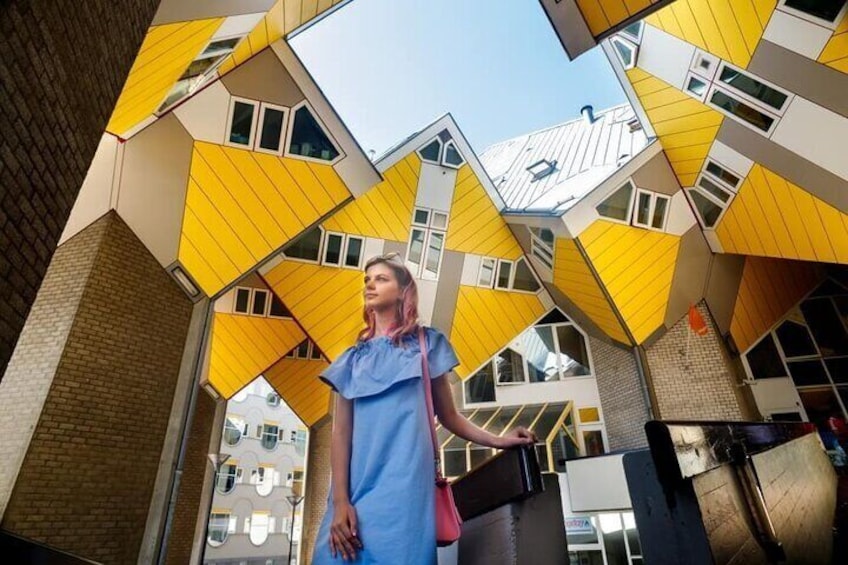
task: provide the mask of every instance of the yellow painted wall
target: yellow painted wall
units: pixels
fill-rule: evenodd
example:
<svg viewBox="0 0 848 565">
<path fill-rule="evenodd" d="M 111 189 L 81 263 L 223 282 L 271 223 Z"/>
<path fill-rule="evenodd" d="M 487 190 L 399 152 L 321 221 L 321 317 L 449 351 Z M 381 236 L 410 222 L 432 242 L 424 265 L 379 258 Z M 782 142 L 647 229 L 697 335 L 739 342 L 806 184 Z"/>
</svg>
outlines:
<svg viewBox="0 0 848 565">
<path fill-rule="evenodd" d="M 638 68 L 626 71 L 640 101 L 643 106 L 679 181 L 684 187 L 693 185 L 719 129 L 723 119 L 721 114 L 687 95 L 674 87 Z"/>
<path fill-rule="evenodd" d="M 211 296 L 254 266 L 348 198 L 350 194 L 340 177 L 331 166 L 196 141 L 193 151 L 179 251 L 179 259 L 206 293 Z"/>
<path fill-rule="evenodd" d="M 460 362 L 455 371 L 462 379 L 466 378 L 544 314 L 544 307 L 539 298 L 533 294 L 496 290 L 464 285 L 460 286 L 450 338 Z"/>
<path fill-rule="evenodd" d="M 458 170 L 450 214 L 445 248 L 455 251 L 514 260 L 523 255 L 520 246 L 488 194 L 468 164 Z"/>
<path fill-rule="evenodd" d="M 225 18 L 208 19 L 154 26 L 149 29 L 132 67 L 108 124 L 107 131 L 120 136 L 150 116 L 159 106 L 191 62 L 205 46 Z"/>
<path fill-rule="evenodd" d="M 729 330 L 740 352 L 744 352 L 749 348 L 799 301 L 822 280 L 824 272 L 821 266 L 813 263 L 747 256 Z"/>
<path fill-rule="evenodd" d="M 236 49 L 219 67 L 219 73 L 223 75 L 295 29 L 308 22 L 325 11 L 344 0 L 277 0 L 268 13 L 257 25 L 247 37 Z"/>
<path fill-rule="evenodd" d="M 363 299 L 363 273 L 359 270 L 322 266 L 288 260 L 278 265 L 264 277 L 267 283 L 281 299 L 324 354 L 332 361 L 347 348 L 354 344 L 358 333 L 365 325 L 362 319 Z"/>
<path fill-rule="evenodd" d="M 848 216 L 802 189 L 762 166 L 755 164 L 717 227 L 716 232 L 725 252 L 730 253 L 833 263 L 848 264 Z"/>
<path fill-rule="evenodd" d="M 835 31 L 833 35 L 826 45 L 819 57 L 818 61 L 843 72 L 848 73 L 848 17 L 844 17 L 842 21 Z"/>
<path fill-rule="evenodd" d="M 669 234 L 634 227 L 603 220 L 597 220 L 579 235 L 579 240 L 597 273 L 637 343 L 641 343 L 663 324 L 671 288 L 679 246 L 680 238 Z"/>
<path fill-rule="evenodd" d="M 777 0 L 678 0 L 647 17 L 646 22 L 740 67 L 747 67 L 771 15 L 777 5 Z"/>
<path fill-rule="evenodd" d="M 556 243 L 554 272 L 553 270 L 554 285 L 570 299 L 603 331 L 611 338 L 625 344 L 631 343 L 620 323 L 611 305 L 604 294 L 600 286 L 573 239 L 557 238 Z"/>
<path fill-rule="evenodd" d="M 229 398 L 245 385 L 251 382 L 264 371 L 306 338 L 305 334 L 293 320 L 289 320 L 241 315 L 235 314 L 215 313 L 213 319 L 208 381 L 224 398 Z"/>
<path fill-rule="evenodd" d="M 408 156 L 397 163 L 383 173 L 384 180 L 344 207 L 323 223 L 323 227 L 327 230 L 404 242 L 408 240 L 412 214 L 420 175 L 421 161 L 416 152 L 412 152 Z"/>
<path fill-rule="evenodd" d="M 329 364 L 323 360 L 311 360 L 283 358 L 263 373 L 264 377 L 276 390 L 286 403 L 307 426 L 312 426 L 328 413 L 331 394 L 330 387 L 319 380 L 318 376 Z"/>
<path fill-rule="evenodd" d="M 659 0 L 575 0 L 593 35 L 597 37 L 611 28 L 647 8 Z"/>
</svg>

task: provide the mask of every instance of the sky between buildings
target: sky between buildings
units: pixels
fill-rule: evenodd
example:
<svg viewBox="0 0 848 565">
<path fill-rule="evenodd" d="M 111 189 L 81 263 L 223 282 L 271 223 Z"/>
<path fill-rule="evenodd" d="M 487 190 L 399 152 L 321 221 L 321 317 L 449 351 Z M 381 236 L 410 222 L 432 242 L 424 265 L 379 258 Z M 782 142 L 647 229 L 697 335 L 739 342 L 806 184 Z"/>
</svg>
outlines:
<svg viewBox="0 0 848 565">
<path fill-rule="evenodd" d="M 598 110 L 625 102 L 625 95 L 599 47 L 570 63 L 537 0 L 355 0 L 293 38 L 291 44 L 364 150 L 375 150 L 377 155 L 450 111 L 478 155 L 490 144 L 578 117 L 580 107 L 589 103 Z"/>
</svg>

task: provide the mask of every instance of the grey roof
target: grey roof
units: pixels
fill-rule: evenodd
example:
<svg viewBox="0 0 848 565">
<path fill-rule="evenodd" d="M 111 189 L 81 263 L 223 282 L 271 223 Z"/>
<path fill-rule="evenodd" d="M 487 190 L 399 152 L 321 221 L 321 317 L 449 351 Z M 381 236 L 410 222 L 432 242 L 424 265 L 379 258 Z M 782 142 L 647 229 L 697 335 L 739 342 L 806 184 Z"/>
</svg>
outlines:
<svg viewBox="0 0 848 565">
<path fill-rule="evenodd" d="M 560 210 L 567 209 L 645 147 L 649 142 L 641 127 L 632 132 L 629 123 L 637 117 L 628 103 L 597 112 L 593 124 L 581 117 L 562 124 L 494 144 L 482 152 L 480 160 L 509 209 Z M 546 176 L 537 179 L 526 169 L 541 160 L 556 161 L 555 170 Z"/>
</svg>

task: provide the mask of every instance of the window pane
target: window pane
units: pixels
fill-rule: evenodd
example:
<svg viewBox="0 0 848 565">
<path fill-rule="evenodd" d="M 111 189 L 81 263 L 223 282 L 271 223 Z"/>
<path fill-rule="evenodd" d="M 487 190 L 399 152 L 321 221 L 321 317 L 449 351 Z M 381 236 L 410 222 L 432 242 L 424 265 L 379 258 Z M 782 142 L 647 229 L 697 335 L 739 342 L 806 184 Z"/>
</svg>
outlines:
<svg viewBox="0 0 848 565">
<path fill-rule="evenodd" d="M 628 182 L 616 191 L 596 207 L 597 212 L 602 216 L 620 220 L 627 221 L 631 196 L 633 191 L 633 185 Z"/>
<path fill-rule="evenodd" d="M 808 361 L 788 361 L 787 364 L 790 374 L 796 386 L 804 386 L 820 384 L 826 384 L 829 382 L 821 360 L 816 359 Z"/>
<path fill-rule="evenodd" d="M 319 253 L 322 236 L 321 230 L 316 227 L 307 232 L 298 238 L 285 249 L 285 256 L 292 258 L 297 258 L 315 261 L 319 260 Z"/>
<path fill-rule="evenodd" d="M 497 287 L 505 289 L 509 288 L 509 282 L 512 266 L 511 262 L 502 261 L 499 263 L 499 267 L 497 283 Z"/>
<path fill-rule="evenodd" d="M 513 285 L 513 289 L 533 292 L 538 291 L 540 287 L 529 267 L 524 259 L 522 258 L 515 263 L 515 273 Z"/>
<path fill-rule="evenodd" d="M 250 291 L 249 289 L 240 288 L 236 290 L 235 306 L 234 311 L 241 313 L 248 313 L 249 309 L 249 305 Z"/>
<path fill-rule="evenodd" d="M 196 59 L 191 62 L 186 70 L 184 71 L 179 80 L 185 80 L 194 78 L 204 74 L 222 59 L 227 54 L 221 54 L 219 55 Z"/>
<path fill-rule="evenodd" d="M 291 317 L 291 314 L 280 299 L 276 295 L 272 295 L 271 300 L 271 305 L 269 314 L 272 316 L 281 317 Z"/>
<path fill-rule="evenodd" d="M 249 145 L 255 107 L 254 105 L 241 102 L 235 100 L 233 111 L 230 133 L 230 142 L 243 145 Z"/>
<path fill-rule="evenodd" d="M 705 197 L 696 190 L 689 190 L 688 192 L 696 209 L 701 217 L 705 227 L 713 227 L 716 223 L 723 209 L 713 202 Z"/>
<path fill-rule="evenodd" d="M 798 392 L 808 417 L 809 421 L 818 424 L 823 422 L 832 416 L 841 419 L 845 418 L 839 405 L 835 394 L 832 387 L 824 387 L 816 389 L 799 389 Z"/>
<path fill-rule="evenodd" d="M 327 238 L 327 242 L 324 257 L 324 262 L 330 264 L 339 265 L 341 260 L 341 253 L 343 238 L 341 235 L 333 234 L 329 234 Z"/>
<path fill-rule="evenodd" d="M 532 431 L 536 434 L 540 442 L 545 442 L 554 429 L 554 428 L 562 413 L 564 405 L 560 404 L 552 404 L 547 407 L 542 415 L 537 421 Z"/>
<path fill-rule="evenodd" d="M 521 335 L 521 341 L 528 370 L 529 382 L 546 382 L 559 380 L 557 361 L 552 328 L 548 326 L 530 328 Z"/>
<path fill-rule="evenodd" d="M 664 225 L 666 212 L 668 203 L 668 198 L 658 197 L 656 199 L 651 226 L 657 229 L 661 229 Z"/>
<path fill-rule="evenodd" d="M 493 450 L 490 448 L 473 446 L 469 449 L 470 457 L 470 469 L 474 469 L 486 461 L 493 456 Z"/>
<path fill-rule="evenodd" d="M 429 225 L 429 212 L 426 210 L 416 209 L 414 215 L 414 223 L 426 226 Z"/>
<path fill-rule="evenodd" d="M 707 85 L 704 81 L 700 79 L 695 77 L 691 77 L 687 85 L 687 90 L 699 96 L 703 96 L 706 90 Z"/>
<path fill-rule="evenodd" d="M 635 40 L 638 41 L 641 35 L 642 21 L 638 21 L 627 26 L 621 31 L 630 36 Z"/>
<path fill-rule="evenodd" d="M 651 195 L 647 193 L 638 193 L 637 198 L 637 205 L 636 212 L 637 216 L 635 222 L 644 225 L 648 225 L 649 216 L 651 201 Z"/>
<path fill-rule="evenodd" d="M 562 374 L 566 377 L 587 375 L 591 374 L 591 369 L 589 364 L 588 353 L 583 335 L 573 326 L 556 326 L 557 339 L 560 351 L 560 361 Z"/>
<path fill-rule="evenodd" d="M 320 350 L 317 346 L 313 343 L 311 348 L 310 349 L 309 358 L 315 360 L 320 360 L 322 357 Z"/>
<path fill-rule="evenodd" d="M 825 20 L 831 22 L 835 20 L 844 5 L 846 0 L 786 0 L 786 6 Z"/>
<path fill-rule="evenodd" d="M 495 394 L 493 370 L 492 363 L 488 362 L 464 383 L 466 402 L 470 403 L 487 402 L 495 402 Z"/>
<path fill-rule="evenodd" d="M 423 230 L 413 229 L 409 248 L 408 261 L 417 265 L 421 263 L 423 253 L 425 232 Z"/>
<path fill-rule="evenodd" d="M 443 213 L 435 212 L 434 211 L 433 216 L 432 224 L 434 228 L 441 229 L 445 229 L 447 225 L 447 215 Z"/>
<path fill-rule="evenodd" d="M 432 161 L 438 163 L 441 147 L 441 143 L 437 138 L 432 141 L 420 150 L 421 157 L 426 160 Z"/>
<path fill-rule="evenodd" d="M 481 261 L 480 274 L 478 283 L 482 286 L 491 287 L 493 282 L 495 264 L 495 260 L 491 259 L 484 259 Z"/>
<path fill-rule="evenodd" d="M 811 337 L 806 327 L 791 320 L 787 320 L 781 324 L 776 331 L 777 337 L 786 356 L 790 358 L 804 356 L 817 355 L 817 353 Z"/>
<path fill-rule="evenodd" d="M 302 341 L 298 346 L 296 354 L 298 358 L 304 359 L 308 358 L 309 346 L 309 341 Z"/>
<path fill-rule="evenodd" d="M 736 99 L 732 98 L 723 92 L 717 90 L 713 94 L 711 99 L 712 103 L 763 131 L 768 131 L 774 121 L 773 118 Z"/>
<path fill-rule="evenodd" d="M 823 357 L 848 355 L 848 334 L 831 300 L 827 298 L 809 299 L 801 304 L 801 309 L 808 326 Z"/>
<path fill-rule="evenodd" d="M 461 155 L 452 142 L 451 142 L 446 145 L 445 150 L 444 161 L 445 163 L 456 167 L 460 166 L 465 162 Z"/>
<path fill-rule="evenodd" d="M 462 449 L 444 449 L 444 464 L 445 474 L 449 477 L 453 477 L 461 475 L 467 471 L 466 456 L 466 451 L 463 447 Z"/>
<path fill-rule="evenodd" d="M 253 315 L 264 315 L 267 303 L 268 293 L 260 290 L 254 290 L 254 299 L 252 311 Z"/>
<path fill-rule="evenodd" d="M 261 545 L 267 540 L 268 534 L 268 523 L 269 515 L 266 513 L 258 513 L 254 512 L 251 517 L 251 522 L 249 536 L 250 541 L 255 545 Z"/>
<path fill-rule="evenodd" d="M 280 147 L 282 134 L 282 129 L 284 117 L 284 112 L 270 108 L 266 108 L 264 112 L 262 129 L 260 139 L 260 147 L 267 150 L 278 151 Z"/>
<path fill-rule="evenodd" d="M 506 349 L 500 353 L 495 357 L 495 361 L 499 383 L 525 382 L 522 364 L 523 362 L 521 355 L 511 349 Z"/>
<path fill-rule="evenodd" d="M 227 52 L 232 50 L 243 37 L 235 37 L 231 38 L 211 41 L 204 51 L 202 52 L 201 57 L 216 53 L 223 51 Z"/>
<path fill-rule="evenodd" d="M 444 239 L 444 234 L 440 233 L 430 233 L 429 242 L 425 270 L 434 275 L 438 274 L 440 260 L 442 252 Z"/>
<path fill-rule="evenodd" d="M 642 554 L 640 541 L 638 535 L 636 527 L 635 517 L 632 512 L 626 512 L 622 514 L 628 545 L 630 550 L 631 556 L 641 555 Z"/>
<path fill-rule="evenodd" d="M 730 196 L 729 192 L 723 189 L 705 177 L 702 177 L 698 183 L 701 188 L 725 204 L 729 200 Z"/>
<path fill-rule="evenodd" d="M 582 433 L 586 456 L 591 456 L 602 455 L 604 451 L 602 432 L 598 430 L 591 430 L 589 431 L 583 431 Z"/>
<path fill-rule="evenodd" d="M 625 42 L 614 38 L 613 44 L 624 67 L 627 68 L 632 66 L 634 51 L 632 47 Z"/>
<path fill-rule="evenodd" d="M 329 161 L 334 160 L 339 154 L 327 135 L 323 131 L 316 120 L 307 107 L 303 106 L 295 112 L 289 152 L 298 155 Z"/>
<path fill-rule="evenodd" d="M 848 383 L 848 357 L 843 357 L 824 360 L 831 378 L 835 383 L 840 384 Z"/>
<path fill-rule="evenodd" d="M 740 183 L 740 179 L 735 175 L 711 161 L 709 161 L 706 168 L 708 172 L 720 179 L 735 187 Z"/>
<path fill-rule="evenodd" d="M 746 354 L 753 378 L 757 379 L 783 377 L 787 376 L 786 370 L 780 357 L 771 335 L 768 334 L 755 346 Z"/>
<path fill-rule="evenodd" d="M 363 241 L 359 238 L 353 237 L 349 237 L 347 251 L 345 259 L 345 266 L 358 267 L 360 262 Z"/>
<path fill-rule="evenodd" d="M 741 72 L 725 66 L 720 73 L 719 80 L 753 97 L 778 110 L 780 110 L 787 99 L 786 95 L 772 88 Z"/>
</svg>

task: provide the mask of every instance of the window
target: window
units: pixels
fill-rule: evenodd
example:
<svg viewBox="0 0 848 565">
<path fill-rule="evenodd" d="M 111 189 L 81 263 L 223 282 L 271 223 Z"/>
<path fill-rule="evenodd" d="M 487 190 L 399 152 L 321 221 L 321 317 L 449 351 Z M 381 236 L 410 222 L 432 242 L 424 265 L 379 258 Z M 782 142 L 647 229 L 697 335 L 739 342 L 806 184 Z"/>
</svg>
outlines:
<svg viewBox="0 0 848 565">
<path fill-rule="evenodd" d="M 269 407 L 275 408 L 280 406 L 280 397 L 278 393 L 274 392 L 270 392 L 266 397 L 266 402 Z"/>
<path fill-rule="evenodd" d="M 516 290 L 535 293 L 540 290 L 541 286 L 536 277 L 528 265 L 526 260 L 522 256 L 515 264 L 515 275 L 514 273 L 512 288 Z"/>
<path fill-rule="evenodd" d="M 709 88 L 709 82 L 700 77 L 690 74 L 686 80 L 685 90 L 699 100 L 703 101 Z"/>
<path fill-rule="evenodd" d="M 549 175 L 555 171 L 557 162 L 556 160 L 550 161 L 543 159 L 538 161 L 537 161 L 526 168 L 527 171 L 530 172 L 533 177 L 533 181 L 539 180 Z"/>
<path fill-rule="evenodd" d="M 248 147 L 253 146 L 254 136 L 254 123 L 257 107 L 257 103 L 247 100 L 234 98 L 230 110 L 229 131 L 227 141 L 229 145 Z"/>
<path fill-rule="evenodd" d="M 341 261 L 342 247 L 344 240 L 344 235 L 342 234 L 328 233 L 325 242 L 323 264 L 340 265 Z"/>
<path fill-rule="evenodd" d="M 253 315 L 264 316 L 266 312 L 266 308 L 269 302 L 268 297 L 269 293 L 267 291 L 259 289 L 253 289 L 253 304 L 251 312 Z"/>
<path fill-rule="evenodd" d="M 268 496 L 272 492 L 274 487 L 278 482 L 277 478 L 278 474 L 272 465 L 267 465 L 263 464 L 252 472 L 251 481 L 256 487 L 257 494 L 261 496 Z"/>
<path fill-rule="evenodd" d="M 223 438 L 226 444 L 233 446 L 237 445 L 243 436 L 248 434 L 248 425 L 241 417 L 228 415 L 225 421 L 225 426 L 223 434 Z"/>
<path fill-rule="evenodd" d="M 227 461 L 226 463 L 220 466 L 216 476 L 216 488 L 219 493 L 223 494 L 227 494 L 233 490 L 237 482 L 238 472 L 237 462 L 233 461 Z"/>
<path fill-rule="evenodd" d="M 210 514 L 208 529 L 207 540 L 210 546 L 214 547 L 218 547 L 225 543 L 229 534 L 235 532 L 235 522 L 236 518 L 230 516 L 229 512 L 225 511 L 217 511 L 213 510 Z"/>
<path fill-rule="evenodd" d="M 548 268 L 553 269 L 555 239 L 553 231 L 547 228 L 530 227 L 529 229 L 531 236 L 531 254 L 534 256 Z"/>
<path fill-rule="evenodd" d="M 488 362 L 464 382 L 465 403 L 495 402 L 494 372 L 491 362 Z"/>
<path fill-rule="evenodd" d="M 342 234 L 328 232 L 324 244 L 324 258 L 323 263 L 327 265 L 343 266 L 358 269 L 361 263 L 362 253 L 364 245 L 364 239 L 360 237 Z"/>
<path fill-rule="evenodd" d="M 457 148 L 453 140 L 446 142 L 444 149 L 444 155 L 441 164 L 453 168 L 459 168 L 466 162 Z"/>
<path fill-rule="evenodd" d="M 247 314 L 250 310 L 251 288 L 236 288 L 236 292 L 233 310 L 236 313 L 240 313 Z"/>
<path fill-rule="evenodd" d="M 265 317 L 267 316 L 291 318 L 291 314 L 274 294 L 268 290 L 255 288 L 241 287 L 236 287 L 233 305 L 233 313 Z"/>
<path fill-rule="evenodd" d="M 281 155 L 283 147 L 283 133 L 285 130 L 285 121 L 287 110 L 281 107 L 271 105 L 262 102 L 259 115 L 260 131 L 259 138 L 255 149 L 258 151 Z"/>
<path fill-rule="evenodd" d="M 598 214 L 604 217 L 627 223 L 630 218 L 630 211 L 634 188 L 632 183 L 628 181 L 599 204 L 595 207 Z"/>
<path fill-rule="evenodd" d="M 736 189 L 740 182 L 740 177 L 714 162 L 708 159 L 705 171 L 717 179 L 724 182 L 732 188 Z"/>
<path fill-rule="evenodd" d="M 633 225 L 646 228 L 660 230 L 664 229 L 670 198 L 666 196 L 651 192 L 645 191 L 641 189 L 637 191 L 637 197 L 635 214 L 633 220 Z"/>
<path fill-rule="evenodd" d="M 322 128 L 306 104 L 294 111 L 294 116 L 289 146 L 289 154 L 318 159 L 324 161 L 334 161 L 340 154 L 332 141 Z"/>
<path fill-rule="evenodd" d="M 632 40 L 634 42 L 638 44 L 641 40 L 644 27 L 642 19 L 627 26 L 621 30 L 621 34 Z"/>
<path fill-rule="evenodd" d="M 437 281 L 444 252 L 444 247 L 448 218 L 447 213 L 425 208 L 414 208 L 412 222 L 415 227 L 411 229 L 407 252 L 406 262 L 413 275 L 419 278 Z"/>
<path fill-rule="evenodd" d="M 314 227 L 300 236 L 285 248 L 284 252 L 285 256 L 289 258 L 300 259 L 305 261 L 318 262 L 320 255 L 321 244 L 323 237 L 323 231 L 318 227 Z"/>
<path fill-rule="evenodd" d="M 355 236 L 347 236 L 344 266 L 348 267 L 359 268 L 361 260 L 363 244 L 363 239 Z"/>
<path fill-rule="evenodd" d="M 287 353 L 285 357 L 290 358 L 320 360 L 322 357 L 319 349 L 309 340 L 305 340 L 298 345 L 298 346 Z"/>
<path fill-rule="evenodd" d="M 439 163 L 442 149 L 442 143 L 440 139 L 436 137 L 419 150 L 419 155 L 423 160 L 435 163 Z"/>
<path fill-rule="evenodd" d="M 283 303 L 276 295 L 272 293 L 271 296 L 271 302 L 270 307 L 268 313 L 268 317 L 277 318 L 292 318 L 291 312 L 287 309 Z"/>
<path fill-rule="evenodd" d="M 500 260 L 498 267 L 498 273 L 496 283 L 496 287 L 500 289 L 509 289 L 512 269 L 512 262 L 507 260 Z"/>
<path fill-rule="evenodd" d="M 846 0 L 781 0 L 779 7 L 785 11 L 812 22 L 821 24 L 823 23 L 836 24 L 841 20 L 844 15 L 847 3 Z"/>
<path fill-rule="evenodd" d="M 737 118 L 759 130 L 769 134 L 775 122 L 776 118 L 769 115 L 735 98 L 721 90 L 715 90 L 709 99 L 711 104 L 730 117 Z"/>
<path fill-rule="evenodd" d="M 741 181 L 740 176 L 711 160 L 707 160 L 703 173 L 698 177 L 694 186 L 686 189 L 686 193 L 702 226 L 707 229 L 714 228 L 720 219 L 722 214 L 729 206 L 735 194 L 734 190 Z"/>
<path fill-rule="evenodd" d="M 732 88 L 756 103 L 763 103 L 778 112 L 783 110 L 789 98 L 787 94 L 767 85 L 761 81 L 742 71 L 725 64 L 724 64 L 719 72 L 718 81 Z"/>
<path fill-rule="evenodd" d="M 478 277 L 478 285 L 483 287 L 490 288 L 493 286 L 494 278 L 494 273 L 497 260 L 492 258 L 484 258 L 481 259 Z"/>
<path fill-rule="evenodd" d="M 272 450 L 276 448 L 278 440 L 278 432 L 279 426 L 267 423 L 262 426 L 262 431 L 261 444 L 264 449 L 268 450 Z"/>
<path fill-rule="evenodd" d="M 253 512 L 250 519 L 250 523 L 249 538 L 252 544 L 259 546 L 261 545 L 267 540 L 269 532 L 269 512 Z"/>
<path fill-rule="evenodd" d="M 630 69 L 635 67 L 638 54 L 638 46 L 631 41 L 621 36 L 615 36 L 610 39 L 615 52 L 624 69 Z"/>
</svg>

